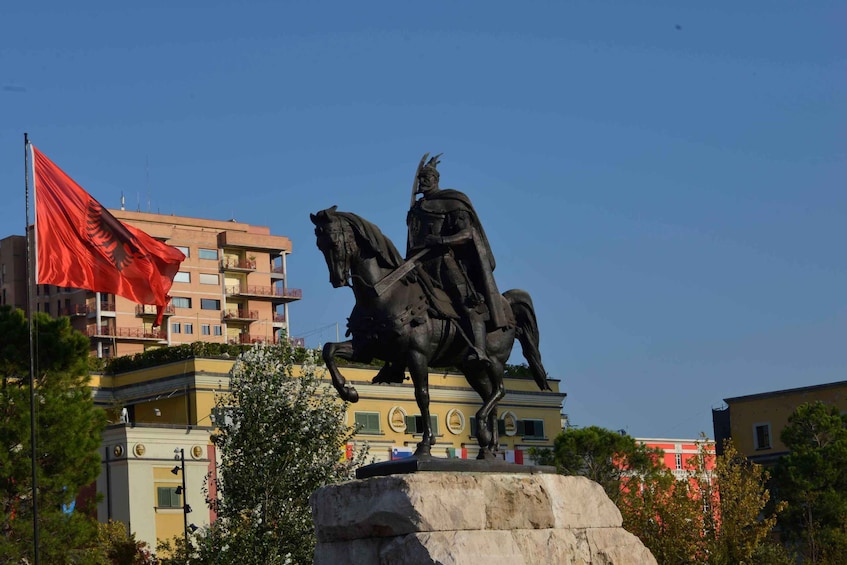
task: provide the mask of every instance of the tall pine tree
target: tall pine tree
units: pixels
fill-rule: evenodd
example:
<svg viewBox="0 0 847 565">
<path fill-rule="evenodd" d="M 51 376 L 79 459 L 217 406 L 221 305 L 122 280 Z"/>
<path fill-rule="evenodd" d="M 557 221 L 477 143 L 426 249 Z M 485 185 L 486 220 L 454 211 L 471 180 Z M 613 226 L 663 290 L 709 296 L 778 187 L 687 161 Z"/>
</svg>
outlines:
<svg viewBox="0 0 847 565">
<path fill-rule="evenodd" d="M 71 328 L 68 318 L 54 319 L 36 312 L 33 323 L 36 330 L 35 343 L 36 466 L 38 483 L 39 551 L 42 562 L 54 564 L 97 562 L 97 525 L 95 519 L 71 508 L 81 489 L 95 481 L 100 471 L 99 447 L 105 422 L 104 412 L 95 407 L 88 384 L 88 338 Z M 21 311 L 2 306 L 0 310 L 0 379 L 0 507 L 0 562 L 17 562 L 22 558 L 33 560 L 32 462 L 30 436 L 30 369 L 29 324 Z"/>
<path fill-rule="evenodd" d="M 795 410 L 781 434 L 781 439 L 790 452 L 778 462 L 774 474 L 778 499 L 788 503 L 778 521 L 785 539 L 798 545 L 806 563 L 843 564 L 847 555 L 847 414 L 842 414 L 837 407 L 819 402 L 803 404 Z"/>
</svg>

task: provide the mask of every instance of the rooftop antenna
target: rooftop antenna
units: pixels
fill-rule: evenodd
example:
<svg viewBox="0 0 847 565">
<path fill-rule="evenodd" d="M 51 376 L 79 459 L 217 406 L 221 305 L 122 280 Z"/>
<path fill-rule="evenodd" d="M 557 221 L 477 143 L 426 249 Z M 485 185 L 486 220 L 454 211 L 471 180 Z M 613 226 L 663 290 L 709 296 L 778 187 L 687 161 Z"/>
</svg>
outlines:
<svg viewBox="0 0 847 565">
<path fill-rule="evenodd" d="M 123 191 L 121 191 L 120 210 L 123 211 L 125 210 L 125 197 Z"/>
<path fill-rule="evenodd" d="M 136 211 L 139 212 L 141 211 L 140 206 L 140 193 L 137 193 L 137 207 Z"/>
</svg>

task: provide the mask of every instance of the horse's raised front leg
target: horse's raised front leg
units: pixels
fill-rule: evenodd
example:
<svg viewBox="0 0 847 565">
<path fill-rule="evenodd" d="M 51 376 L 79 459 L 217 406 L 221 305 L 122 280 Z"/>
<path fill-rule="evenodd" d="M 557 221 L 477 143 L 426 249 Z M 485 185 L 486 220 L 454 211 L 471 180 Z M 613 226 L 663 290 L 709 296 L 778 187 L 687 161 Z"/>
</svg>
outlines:
<svg viewBox="0 0 847 565">
<path fill-rule="evenodd" d="M 428 366 L 425 358 L 422 354 L 416 353 L 412 353 L 408 366 L 415 390 L 415 398 L 421 414 L 423 428 L 421 441 L 417 444 L 417 448 L 415 452 L 415 456 L 427 456 L 431 454 L 431 446 L 435 444 L 435 438 L 431 426 L 429 405 L 430 403 L 430 397 L 428 387 Z"/>
<path fill-rule="evenodd" d="M 337 366 L 335 359 L 336 356 L 347 360 L 351 360 L 353 356 L 353 351 L 352 340 L 341 342 L 330 342 L 325 344 L 323 348 L 322 355 L 324 361 L 331 376 L 333 386 L 338 392 L 340 397 L 344 400 L 354 403 L 359 400 L 358 392 L 352 385 L 348 385 L 345 378 L 341 374 Z"/>
</svg>

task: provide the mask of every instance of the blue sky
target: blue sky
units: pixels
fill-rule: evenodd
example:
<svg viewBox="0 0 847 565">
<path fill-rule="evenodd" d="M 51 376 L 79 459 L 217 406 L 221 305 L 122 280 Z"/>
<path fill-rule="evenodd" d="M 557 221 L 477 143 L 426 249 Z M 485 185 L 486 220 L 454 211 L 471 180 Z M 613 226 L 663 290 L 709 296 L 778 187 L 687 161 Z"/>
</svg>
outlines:
<svg viewBox="0 0 847 565">
<path fill-rule="evenodd" d="M 727 397 L 846 379 L 847 270 L 845 266 L 847 147 L 845 4 L 841 2 L 585 2 L 226 2 L 218 0 L 124 4 L 51 1 L 4 3 L 0 15 L 0 185 L 6 196 L 0 215 L 0 236 L 24 233 L 23 134 L 105 205 L 118 208 L 123 191 L 129 209 L 249 222 L 293 239 L 289 285 L 303 289 L 304 299 L 291 307 L 292 332 L 312 346 L 335 339 L 335 323 L 343 325 L 353 305 L 349 289 L 331 289 L 308 215 L 333 204 L 371 220 L 402 247 L 413 170 L 423 152 L 442 153 L 442 186 L 463 189 L 474 201 L 496 253 L 498 287 L 528 289 L 537 305 L 545 365 L 569 395 L 563 408 L 577 426 L 599 425 L 643 437 L 696 437 L 701 430 L 712 436 L 711 409 Z"/>
</svg>

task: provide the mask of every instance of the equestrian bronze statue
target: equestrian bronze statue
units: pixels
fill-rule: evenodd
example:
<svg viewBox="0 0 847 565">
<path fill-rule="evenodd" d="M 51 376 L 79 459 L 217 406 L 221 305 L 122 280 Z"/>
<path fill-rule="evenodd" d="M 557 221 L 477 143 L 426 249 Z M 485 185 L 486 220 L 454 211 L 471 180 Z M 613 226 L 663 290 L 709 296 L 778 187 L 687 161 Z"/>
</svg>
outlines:
<svg viewBox="0 0 847 565">
<path fill-rule="evenodd" d="M 435 441 L 430 423 L 428 377 L 430 368 L 457 367 L 483 401 L 477 413 L 477 437 L 480 447 L 479 459 L 495 459 L 498 446 L 497 405 L 504 395 L 503 371 L 517 337 L 534 379 L 541 390 L 550 390 L 539 350 L 539 334 L 532 300 L 526 291 L 515 289 L 499 294 L 493 275 L 495 264 L 488 240 L 469 198 L 459 191 L 439 188 L 438 157 L 423 156 L 414 180 L 411 209 L 408 214 L 407 257 L 402 257 L 392 242 L 373 224 L 355 214 L 330 208 L 311 215 L 319 248 L 324 255 L 333 287 L 351 286 L 356 302 L 348 321 L 348 341 L 326 344 L 322 353 L 334 386 L 343 399 L 356 403 L 359 394 L 340 373 L 335 358 L 364 363 L 379 359 L 386 363 L 373 382 L 403 382 L 405 369 L 410 372 L 424 430 L 415 455 L 428 456 Z"/>
</svg>

